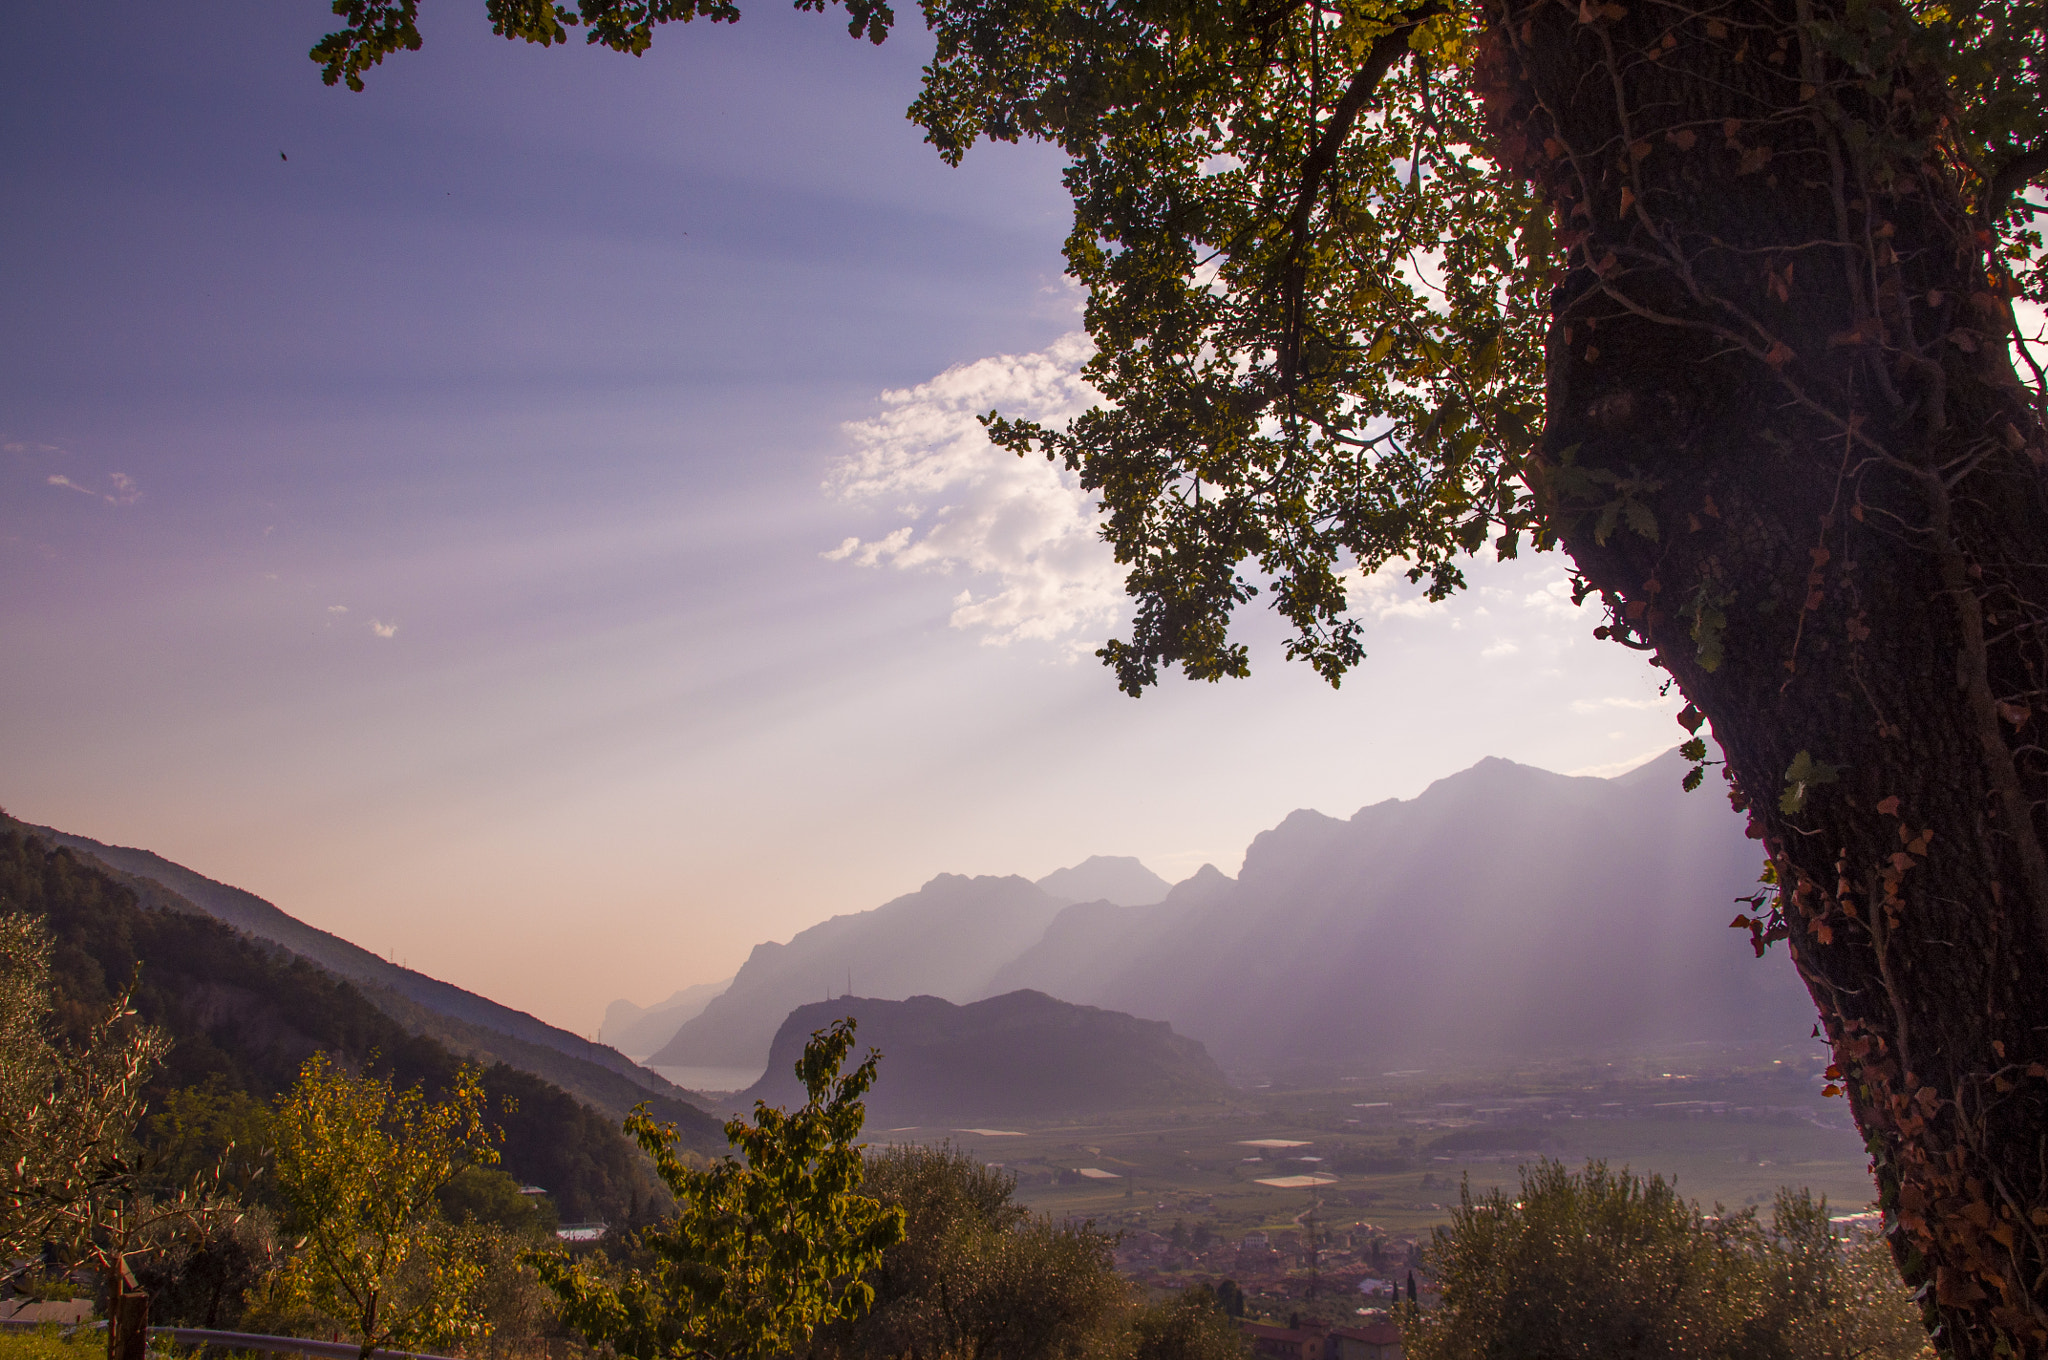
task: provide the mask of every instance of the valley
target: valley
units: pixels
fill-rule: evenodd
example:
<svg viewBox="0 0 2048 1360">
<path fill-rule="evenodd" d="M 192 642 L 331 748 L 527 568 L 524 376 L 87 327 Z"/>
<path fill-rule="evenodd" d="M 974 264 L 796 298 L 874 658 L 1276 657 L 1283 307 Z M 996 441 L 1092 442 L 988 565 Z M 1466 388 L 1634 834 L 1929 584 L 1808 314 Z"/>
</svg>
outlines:
<svg viewBox="0 0 2048 1360">
<path fill-rule="evenodd" d="M 1778 1187 L 1809 1188 L 1839 1217 L 1866 1210 L 1872 1192 L 1866 1157 L 1843 1102 L 1819 1096 L 1826 1059 L 1816 1043 L 1777 1046 L 1694 1044 L 1615 1058 L 1539 1060 L 1511 1069 L 1338 1074 L 1238 1091 L 1226 1102 L 1135 1108 L 1097 1119 L 1058 1124 L 1016 1120 L 1001 1128 L 868 1128 L 869 1142 L 948 1142 L 1018 1176 L 1018 1198 L 1039 1213 L 1123 1232 L 1117 1264 L 1133 1280 L 1169 1287 L 1230 1277 L 1246 1290 L 1251 1310 L 1276 1317 L 1305 1310 L 1335 1322 L 1374 1302 L 1357 1288 L 1447 1222 L 1467 1179 L 1475 1194 L 1518 1185 L 1517 1167 L 1546 1155 L 1572 1166 L 1596 1158 L 1675 1180 L 1681 1194 L 1706 1206 L 1768 1208 Z M 1261 1233 L 1272 1249 L 1245 1249 L 1246 1236 Z M 1312 1230 L 1320 1255 L 1312 1266 L 1306 1252 Z"/>
</svg>

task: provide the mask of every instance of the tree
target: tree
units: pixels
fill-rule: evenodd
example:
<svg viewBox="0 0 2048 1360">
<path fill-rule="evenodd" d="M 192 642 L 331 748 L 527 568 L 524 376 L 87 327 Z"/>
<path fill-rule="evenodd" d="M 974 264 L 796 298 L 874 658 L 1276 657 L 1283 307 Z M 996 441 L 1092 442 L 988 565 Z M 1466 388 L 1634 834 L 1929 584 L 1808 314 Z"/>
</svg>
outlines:
<svg viewBox="0 0 2048 1360">
<path fill-rule="evenodd" d="M 757 1102 L 752 1123 L 735 1117 L 724 1127 L 738 1153 L 699 1171 L 684 1161 L 673 1125 L 657 1124 L 637 1107 L 625 1127 L 649 1155 L 680 1206 L 674 1217 L 638 1235 L 653 1267 L 612 1272 L 603 1256 L 577 1261 L 557 1252 L 528 1257 L 558 1300 L 562 1318 L 594 1345 L 636 1360 L 695 1357 L 705 1360 L 767 1360 L 803 1349 L 819 1328 L 863 1312 L 874 1299 L 864 1274 L 903 1236 L 903 1214 L 860 1194 L 863 1161 L 856 1141 L 865 1117 L 861 1098 L 874 1083 L 877 1055 L 873 1052 L 850 1074 L 840 1070 L 854 1042 L 855 1024 L 850 1018 L 813 1034 L 795 1068 L 808 1100 L 791 1113 Z"/>
<path fill-rule="evenodd" d="M 1402 1311 L 1405 1351 L 1419 1360 L 1452 1360 L 1495 1355 L 1718 1357 L 1736 1355 L 1763 1360 L 1905 1360 L 1928 1350 L 1915 1308 L 1889 1260 L 1870 1270 L 1878 1245 L 1844 1248 L 1831 1229 L 1824 1203 L 1781 1190 L 1767 1228 L 1753 1209 L 1705 1216 L 1658 1176 L 1643 1179 L 1594 1161 L 1579 1173 L 1549 1161 L 1523 1171 L 1519 1193 L 1512 1201 L 1497 1189 L 1476 1200 L 1466 1185 L 1449 1227 L 1435 1230 L 1429 1256 L 1443 1300 L 1436 1309 Z"/>
<path fill-rule="evenodd" d="M 398 1091 L 388 1077 L 350 1074 L 319 1052 L 307 1060 L 293 1089 L 280 1098 L 273 1122 L 276 1192 L 285 1209 L 285 1229 L 295 1240 L 277 1285 L 280 1296 L 348 1326 L 364 1360 L 379 1348 L 411 1348 L 433 1341 L 463 1340 L 479 1333 L 481 1320 L 472 1305 L 490 1245 L 474 1225 L 450 1225 L 436 1215 L 437 1196 L 467 1168 L 496 1163 L 495 1133 L 485 1122 L 484 1097 L 476 1070 L 464 1067 L 445 1099 L 431 1103 L 418 1087 Z"/>
<path fill-rule="evenodd" d="M 136 1156 L 135 1132 L 145 1110 L 144 1090 L 170 1045 L 162 1029 L 137 1024 L 126 992 L 87 1024 L 79 1042 L 64 1043 L 54 1031 L 50 933 L 41 919 L 24 913 L 0 914 L 0 1261 L 37 1260 L 47 1246 L 87 1260 L 99 1271 L 107 1292 L 108 1360 L 140 1360 L 146 1345 L 149 1302 L 132 1269 L 136 1256 L 159 1249 L 168 1231 L 178 1227 L 206 1232 L 237 1217 L 234 1206 L 218 1197 L 219 1172 L 195 1174 L 190 1185 L 157 1195 Z"/>
<path fill-rule="evenodd" d="M 1137 610 L 1131 634 L 1102 652 L 1133 694 L 1171 665 L 1209 681 L 1247 671 L 1233 615 L 1264 590 L 1295 631 L 1287 648 L 1334 683 L 1364 655 L 1346 581 L 1395 562 L 1438 598 L 1461 586 L 1464 555 L 1562 547 L 1606 617 L 1595 633 L 1645 653 L 1682 692 L 1696 785 L 1715 739 L 1730 794 L 1768 858 L 1766 884 L 1737 920 L 1758 949 L 1783 939 L 1813 996 L 1873 1165 L 1896 1256 L 1945 1348 L 1963 1356 L 2048 1350 L 2048 989 L 2048 706 L 2048 381 L 2019 341 L 2015 300 L 2048 300 L 2038 189 L 2048 178 L 2048 6 L 2027 0 L 926 0 L 938 47 L 913 113 L 949 160 L 980 138 L 1051 140 L 1067 152 L 1075 212 L 1068 268 L 1086 287 L 1099 405 L 1059 430 L 993 417 L 999 445 L 1064 461 L 1099 498 Z M 738 17 L 727 0 L 492 0 L 499 33 L 557 43 L 579 22 L 593 41 L 637 53 L 665 19 Z M 412 0 L 342 0 L 347 25 L 314 51 L 334 81 L 418 41 Z M 877 38 L 894 16 L 881 5 L 850 8 L 853 29 Z"/>
<path fill-rule="evenodd" d="M 1224 1301 L 1207 1287 L 1197 1285 L 1139 1308 L 1131 1320 L 1132 1360 L 1248 1360 L 1252 1353 L 1246 1334 L 1235 1326 Z"/>
<path fill-rule="evenodd" d="M 1057 1360 L 1111 1350 L 1128 1322 L 1130 1291 L 1113 1269 L 1112 1238 L 1085 1225 L 1051 1223 L 1014 1202 L 1015 1178 L 1006 1171 L 985 1166 L 955 1147 L 894 1146 L 869 1155 L 864 1185 L 878 1200 L 905 1213 L 905 1234 L 864 1277 L 875 1293 L 871 1311 L 822 1330 L 811 1348 L 810 1360 L 892 1360 L 904 1356 L 950 1356 L 965 1360 Z M 1192 1334 L 1159 1321 L 1154 1360 L 1179 1360 L 1167 1348 Z"/>
</svg>

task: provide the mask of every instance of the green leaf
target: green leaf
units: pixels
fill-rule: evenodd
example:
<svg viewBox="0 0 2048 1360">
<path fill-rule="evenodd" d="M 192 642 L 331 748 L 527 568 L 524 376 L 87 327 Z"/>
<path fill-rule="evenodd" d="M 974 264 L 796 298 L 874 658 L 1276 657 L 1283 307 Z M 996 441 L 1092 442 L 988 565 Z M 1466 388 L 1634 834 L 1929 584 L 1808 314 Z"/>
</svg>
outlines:
<svg viewBox="0 0 2048 1360">
<path fill-rule="evenodd" d="M 1842 767 L 1816 761 L 1807 750 L 1801 749 L 1794 758 L 1785 773 L 1786 785 L 1778 804 L 1780 811 L 1787 814 L 1795 814 L 1803 810 L 1809 790 L 1813 787 L 1837 782 Z"/>
</svg>

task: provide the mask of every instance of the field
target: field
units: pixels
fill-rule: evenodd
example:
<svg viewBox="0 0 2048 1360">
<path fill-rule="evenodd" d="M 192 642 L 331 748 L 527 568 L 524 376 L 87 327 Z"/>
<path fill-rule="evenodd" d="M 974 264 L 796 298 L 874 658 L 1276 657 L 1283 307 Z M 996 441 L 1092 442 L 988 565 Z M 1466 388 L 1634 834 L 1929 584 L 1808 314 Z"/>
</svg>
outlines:
<svg viewBox="0 0 2048 1360">
<path fill-rule="evenodd" d="M 1842 1214 L 1861 1211 L 1872 1197 L 1865 1156 L 1843 1101 L 1819 1097 L 1824 1056 L 1814 1044 L 1773 1050 L 1692 1048 L 1610 1061 L 1535 1063 L 1514 1071 L 1459 1070 L 1313 1074 L 1245 1089 L 1238 1098 L 1213 1104 L 1131 1111 L 1100 1119 L 989 1128 L 869 1130 L 875 1142 L 950 1142 L 1018 1174 L 1020 1199 L 1055 1218 L 1092 1220 L 1099 1226 L 1166 1233 L 1176 1221 L 1234 1241 L 1248 1231 L 1299 1228 L 1313 1206 L 1317 1222 L 1336 1231 L 1366 1221 L 1388 1235 L 1424 1237 L 1456 1204 L 1463 1179 L 1479 1194 L 1496 1185 L 1513 1190 L 1519 1165 L 1547 1155 L 1573 1164 L 1595 1157 L 1675 1180 L 1682 1193 L 1706 1206 L 1768 1204 L 1779 1185 L 1808 1188 Z"/>
</svg>

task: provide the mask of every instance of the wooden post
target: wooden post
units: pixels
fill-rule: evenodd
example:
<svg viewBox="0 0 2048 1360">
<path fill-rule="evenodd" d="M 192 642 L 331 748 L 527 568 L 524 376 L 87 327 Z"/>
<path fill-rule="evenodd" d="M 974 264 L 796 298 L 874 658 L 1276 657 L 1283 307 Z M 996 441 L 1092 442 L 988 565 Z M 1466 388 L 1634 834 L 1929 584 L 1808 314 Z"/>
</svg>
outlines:
<svg viewBox="0 0 2048 1360">
<path fill-rule="evenodd" d="M 134 1283 L 124 1269 L 117 1281 L 109 1312 L 108 1347 L 108 1360 L 146 1360 L 148 1334 L 149 1294 Z"/>
</svg>

